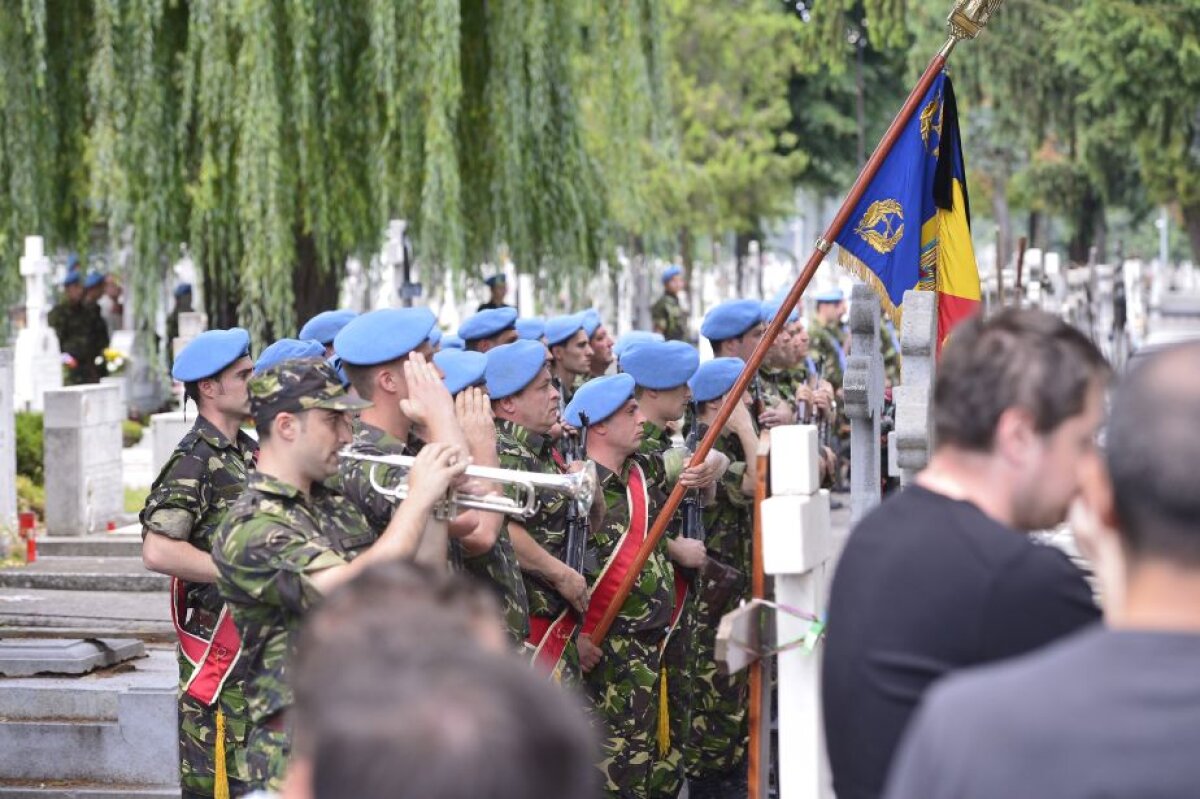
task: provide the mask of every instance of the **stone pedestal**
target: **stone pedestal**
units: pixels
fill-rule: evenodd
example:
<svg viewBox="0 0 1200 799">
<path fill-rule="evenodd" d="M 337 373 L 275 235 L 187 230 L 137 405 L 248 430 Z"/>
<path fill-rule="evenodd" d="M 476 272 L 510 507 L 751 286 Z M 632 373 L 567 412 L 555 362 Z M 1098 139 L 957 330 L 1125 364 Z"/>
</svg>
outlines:
<svg viewBox="0 0 1200 799">
<path fill-rule="evenodd" d="M 4 530 L 15 531 L 17 524 L 16 469 L 15 413 L 14 408 L 14 371 L 13 350 L 8 348 L 0 348 L 0 548 L 5 541 Z"/>
<path fill-rule="evenodd" d="M 123 512 L 124 499 L 122 475 L 122 423 L 124 416 L 119 387 L 111 385 L 84 385 L 45 392 L 45 419 L 46 530 L 50 535 L 81 535 L 104 527 L 108 521 L 117 521 Z"/>
<path fill-rule="evenodd" d="M 910 290 L 905 293 L 903 302 L 904 312 L 900 343 L 902 360 L 902 383 L 892 391 L 895 402 L 895 427 L 890 438 L 895 441 L 895 460 L 901 471 L 902 484 L 908 485 L 928 462 L 933 446 L 932 410 L 937 348 L 937 296 L 935 292 Z"/>
<path fill-rule="evenodd" d="M 196 414 L 187 415 L 183 412 L 166 412 L 152 415 L 150 419 L 150 431 L 152 450 L 151 472 L 156 477 L 179 442 L 195 422 Z"/>
<path fill-rule="evenodd" d="M 880 347 L 880 299 L 866 284 L 858 284 L 853 287 L 850 312 L 851 346 L 843 379 L 846 412 L 851 424 L 851 525 L 855 524 L 881 501 L 881 420 L 883 408 L 885 373 Z"/>
</svg>

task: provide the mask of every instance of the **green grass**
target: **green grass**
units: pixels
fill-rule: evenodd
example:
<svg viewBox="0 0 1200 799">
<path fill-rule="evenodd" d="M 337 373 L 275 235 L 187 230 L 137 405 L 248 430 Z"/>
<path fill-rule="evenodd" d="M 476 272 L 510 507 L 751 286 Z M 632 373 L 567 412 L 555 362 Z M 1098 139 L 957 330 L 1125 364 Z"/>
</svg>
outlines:
<svg viewBox="0 0 1200 799">
<path fill-rule="evenodd" d="M 149 494 L 149 488 L 134 488 L 126 487 L 124 490 L 124 510 L 128 513 L 138 513 L 143 509 L 146 500 Z"/>
</svg>

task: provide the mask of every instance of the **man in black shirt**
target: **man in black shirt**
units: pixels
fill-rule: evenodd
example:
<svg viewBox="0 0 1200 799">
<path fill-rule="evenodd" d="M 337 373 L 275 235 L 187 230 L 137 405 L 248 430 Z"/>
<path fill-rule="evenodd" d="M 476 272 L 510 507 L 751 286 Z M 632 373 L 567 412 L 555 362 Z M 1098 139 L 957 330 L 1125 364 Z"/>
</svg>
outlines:
<svg viewBox="0 0 1200 799">
<path fill-rule="evenodd" d="M 1106 616 L 1112 629 L 1095 626 L 1037 653 L 952 677 L 935 687 L 921 706 L 898 753 L 887 790 L 889 799 L 1007 799 L 1011 797 L 1193 797 L 1200 782 L 1200 669 L 1200 492 L 1194 490 L 1200 459 L 1200 347 L 1193 342 L 1150 357 L 1126 379 L 1114 395 L 1106 438 L 1107 469 L 1088 470 L 1083 477 L 1082 496 L 1096 523 L 1097 550 L 1118 552 L 1121 590 L 1106 590 Z"/>
<path fill-rule="evenodd" d="M 489 277 L 485 280 L 485 284 L 489 287 L 490 297 L 488 301 L 479 305 L 477 311 L 512 307 L 505 302 L 508 290 L 505 274 L 498 274 Z"/>
<path fill-rule="evenodd" d="M 882 793 L 893 753 L 921 697 L 935 680 L 955 670 L 1028 652 L 1100 618 L 1082 575 L 1061 552 L 1034 544 L 1020 531 L 1047 529 L 1061 522 L 1079 490 L 1079 470 L 1099 459 L 1094 440 L 1100 424 L 1108 367 L 1099 352 L 1077 330 L 1041 312 L 1008 310 L 986 321 L 976 318 L 957 328 L 942 355 L 934 391 L 935 452 L 916 485 L 883 503 L 852 532 L 838 566 L 831 590 L 823 678 L 825 728 L 835 791 L 840 799 L 872 799 Z"/>
</svg>

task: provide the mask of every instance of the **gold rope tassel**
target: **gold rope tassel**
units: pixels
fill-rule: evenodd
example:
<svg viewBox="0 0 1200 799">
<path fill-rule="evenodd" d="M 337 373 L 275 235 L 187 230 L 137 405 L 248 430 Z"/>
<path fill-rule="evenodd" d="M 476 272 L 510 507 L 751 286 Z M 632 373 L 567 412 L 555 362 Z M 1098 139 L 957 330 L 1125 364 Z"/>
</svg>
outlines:
<svg viewBox="0 0 1200 799">
<path fill-rule="evenodd" d="M 230 792 L 228 780 L 226 761 L 226 730 L 225 717 L 222 710 L 218 708 L 216 715 L 215 769 L 214 799 L 230 799 Z"/>
<path fill-rule="evenodd" d="M 671 745 L 670 722 L 668 688 L 667 667 L 662 664 L 661 669 L 660 694 L 657 735 L 659 757 L 665 757 L 670 750 Z"/>
</svg>

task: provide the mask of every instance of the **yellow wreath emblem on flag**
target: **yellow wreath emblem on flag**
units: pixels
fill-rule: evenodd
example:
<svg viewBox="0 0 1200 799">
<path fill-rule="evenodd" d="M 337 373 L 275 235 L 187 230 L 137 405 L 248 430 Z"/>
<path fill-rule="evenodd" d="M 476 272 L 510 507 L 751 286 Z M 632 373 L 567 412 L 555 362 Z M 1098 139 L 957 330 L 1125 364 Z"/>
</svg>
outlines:
<svg viewBox="0 0 1200 799">
<path fill-rule="evenodd" d="M 893 199 L 877 200 L 871 204 L 854 231 L 870 246 L 880 254 L 886 254 L 894 250 L 902 238 L 904 233 L 903 210 L 900 203 Z"/>
</svg>

